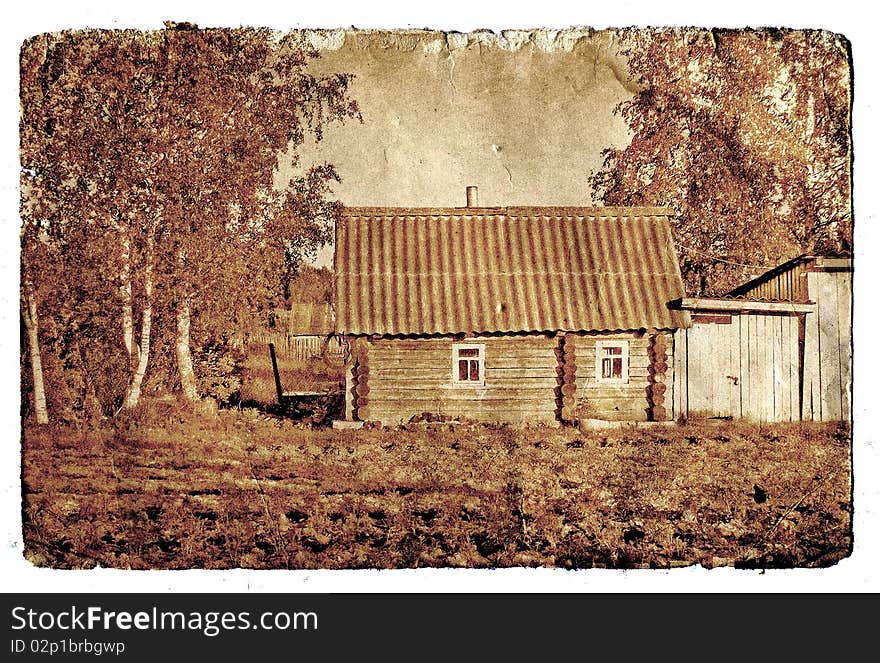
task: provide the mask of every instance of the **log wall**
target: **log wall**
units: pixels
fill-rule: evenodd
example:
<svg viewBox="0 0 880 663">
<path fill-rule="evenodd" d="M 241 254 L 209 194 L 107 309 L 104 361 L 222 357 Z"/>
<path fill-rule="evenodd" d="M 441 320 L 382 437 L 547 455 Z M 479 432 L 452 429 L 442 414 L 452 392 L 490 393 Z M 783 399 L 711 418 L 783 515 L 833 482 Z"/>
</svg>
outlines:
<svg viewBox="0 0 880 663">
<path fill-rule="evenodd" d="M 648 398 L 650 405 L 649 417 L 653 421 L 665 421 L 671 418 L 672 411 L 671 407 L 672 389 L 671 381 L 672 371 L 671 366 L 673 345 L 671 333 L 661 332 L 650 337 L 648 348 L 648 354 L 650 361 L 648 371 L 648 378 L 650 385 L 648 389 Z"/>
<path fill-rule="evenodd" d="M 650 333 L 570 333 L 563 335 L 510 335 L 493 337 L 377 339 L 359 338 L 353 341 L 347 388 L 347 416 L 366 421 L 380 421 L 385 425 L 397 425 L 423 413 L 493 422 L 550 422 L 592 418 L 621 421 L 665 421 L 677 414 L 673 401 L 678 357 L 671 332 Z M 485 386 L 453 385 L 452 347 L 460 342 L 485 344 Z M 596 343 L 602 340 L 624 340 L 629 343 L 627 383 L 601 382 L 596 373 Z"/>
<path fill-rule="evenodd" d="M 646 421 L 652 418 L 653 401 L 649 400 L 650 380 L 652 359 L 648 354 L 652 336 L 645 334 L 623 333 L 619 334 L 582 334 L 574 336 L 577 359 L 576 384 L 577 417 L 624 421 Z M 629 342 L 629 378 L 626 384 L 613 384 L 597 380 L 596 369 L 596 342 L 603 340 L 625 340 Z M 658 405 L 662 405 L 664 395 L 658 395 Z M 658 414 L 667 414 L 658 410 Z"/>
<path fill-rule="evenodd" d="M 358 340 L 358 347 L 368 360 L 358 359 L 358 366 L 368 365 L 368 389 L 359 391 L 366 392 L 366 402 L 353 412 L 360 420 L 379 420 L 385 425 L 399 424 L 424 413 L 493 422 L 538 422 L 551 423 L 557 420 L 561 380 L 558 370 L 561 340 L 555 336 L 537 335 L 509 336 L 458 339 L 452 337 Z M 485 344 L 485 386 L 453 385 L 452 346 L 459 342 Z M 355 370 L 356 380 L 364 381 L 363 372 Z"/>
</svg>

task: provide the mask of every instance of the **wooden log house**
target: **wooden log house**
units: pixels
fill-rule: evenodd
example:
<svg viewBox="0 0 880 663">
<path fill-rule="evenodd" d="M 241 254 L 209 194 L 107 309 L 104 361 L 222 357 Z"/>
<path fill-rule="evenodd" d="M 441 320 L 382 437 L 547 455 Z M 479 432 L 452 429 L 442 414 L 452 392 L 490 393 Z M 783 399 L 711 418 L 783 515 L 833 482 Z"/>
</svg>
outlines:
<svg viewBox="0 0 880 663">
<path fill-rule="evenodd" d="M 335 329 L 347 346 L 345 419 L 398 424 L 423 415 L 493 422 L 550 423 L 586 418 L 635 421 L 672 419 L 672 333 L 687 324 L 688 312 L 667 305 L 685 295 L 665 208 L 480 207 L 476 200 L 476 187 L 469 187 L 466 208 L 348 208 L 337 225 L 335 247 Z"/>
</svg>

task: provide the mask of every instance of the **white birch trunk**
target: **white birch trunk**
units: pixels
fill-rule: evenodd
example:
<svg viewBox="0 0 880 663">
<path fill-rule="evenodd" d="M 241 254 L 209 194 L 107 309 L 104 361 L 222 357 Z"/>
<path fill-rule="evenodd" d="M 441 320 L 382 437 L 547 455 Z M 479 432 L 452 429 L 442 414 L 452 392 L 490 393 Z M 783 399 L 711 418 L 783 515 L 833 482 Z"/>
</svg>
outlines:
<svg viewBox="0 0 880 663">
<path fill-rule="evenodd" d="M 177 316 L 177 335 L 176 352 L 180 378 L 184 396 L 187 400 L 196 402 L 199 398 L 194 371 L 190 345 L 190 307 L 188 299 L 183 298 L 178 305 Z"/>
<path fill-rule="evenodd" d="M 183 394 L 187 401 L 195 402 L 199 400 L 190 347 L 190 325 L 191 317 L 190 302 L 188 298 L 184 296 L 179 300 L 177 308 L 177 330 L 176 353 L 178 368 Z M 179 268 L 182 273 L 186 268 L 185 262 L 186 256 L 185 251 L 181 248 L 177 256 Z"/>
<path fill-rule="evenodd" d="M 30 359 L 33 383 L 34 403 L 37 424 L 48 424 L 48 415 L 39 342 L 37 303 L 30 283 L 26 280 L 23 285 L 25 291 L 26 309 L 24 318 L 28 339 Z"/>
<path fill-rule="evenodd" d="M 129 357 L 129 365 L 133 368 L 138 359 L 138 353 L 134 341 L 133 309 L 132 300 L 130 239 L 126 231 L 123 231 L 121 243 L 122 249 L 121 283 L 122 305 L 122 327 L 124 344 Z"/>
<path fill-rule="evenodd" d="M 142 313 L 141 338 L 137 365 L 122 408 L 129 409 L 135 407 L 139 401 L 143 380 L 147 370 L 149 359 L 150 341 L 152 317 L 152 301 L 153 283 L 152 272 L 153 250 L 153 238 L 151 235 L 147 241 L 146 261 L 144 282 L 145 292 L 145 299 Z"/>
</svg>

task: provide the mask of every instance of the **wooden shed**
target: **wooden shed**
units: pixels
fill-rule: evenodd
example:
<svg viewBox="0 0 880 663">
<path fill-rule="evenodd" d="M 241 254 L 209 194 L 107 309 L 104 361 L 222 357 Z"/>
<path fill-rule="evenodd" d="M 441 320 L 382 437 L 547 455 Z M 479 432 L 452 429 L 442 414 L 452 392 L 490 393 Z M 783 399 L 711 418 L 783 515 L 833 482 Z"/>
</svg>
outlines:
<svg viewBox="0 0 880 663">
<path fill-rule="evenodd" d="M 851 333 L 851 259 L 799 256 L 734 289 L 723 298 L 683 298 L 676 306 L 691 313 L 692 326 L 675 332 L 674 412 L 688 416 L 746 417 L 758 421 L 845 420 L 851 417 L 852 338 Z"/>
<path fill-rule="evenodd" d="M 803 316 L 801 381 L 802 402 L 801 415 L 804 420 L 847 420 L 851 418 L 852 370 L 852 260 L 848 258 L 803 255 L 782 264 L 733 290 L 729 296 L 749 300 L 772 300 L 789 303 L 809 302 L 815 306 Z"/>
<path fill-rule="evenodd" d="M 469 191 L 467 208 L 348 208 L 337 225 L 335 248 L 335 329 L 348 346 L 345 419 L 397 424 L 425 414 L 483 421 L 545 423 L 584 417 L 624 420 L 663 420 L 671 417 L 671 333 L 685 324 L 688 315 L 667 305 L 684 293 L 665 208 L 479 207 Z"/>
</svg>

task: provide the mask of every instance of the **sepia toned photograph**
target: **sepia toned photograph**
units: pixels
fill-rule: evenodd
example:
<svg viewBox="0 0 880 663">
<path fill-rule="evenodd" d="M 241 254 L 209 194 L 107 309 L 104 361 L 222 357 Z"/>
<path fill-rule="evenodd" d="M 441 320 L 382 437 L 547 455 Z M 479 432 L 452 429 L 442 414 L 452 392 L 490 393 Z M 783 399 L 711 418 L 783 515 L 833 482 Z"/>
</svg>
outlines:
<svg viewBox="0 0 880 663">
<path fill-rule="evenodd" d="M 19 61 L 21 502 L 23 554 L 32 566 L 56 569 L 669 569 L 677 567 L 779 569 L 832 567 L 853 554 L 853 351 L 852 56 L 846 36 L 823 29 L 589 28 L 510 30 L 278 30 L 258 27 L 218 28 L 168 20 L 162 29 L 71 29 L 32 35 L 21 44 Z"/>
</svg>

